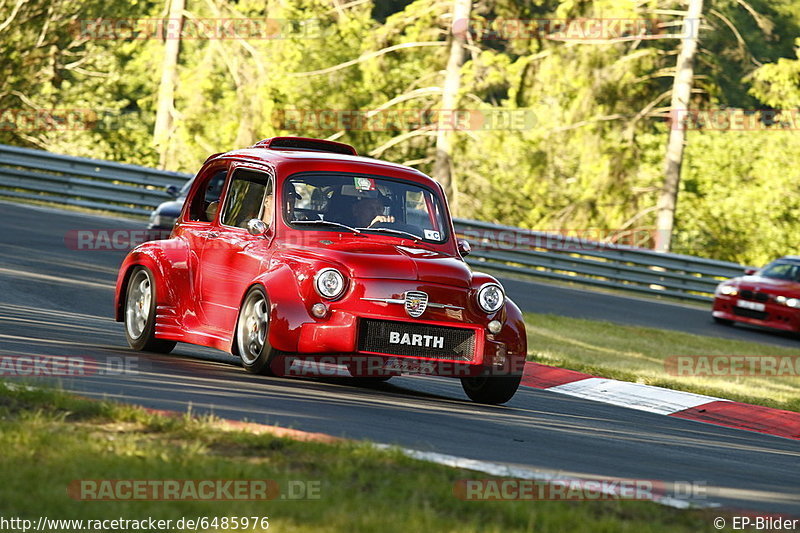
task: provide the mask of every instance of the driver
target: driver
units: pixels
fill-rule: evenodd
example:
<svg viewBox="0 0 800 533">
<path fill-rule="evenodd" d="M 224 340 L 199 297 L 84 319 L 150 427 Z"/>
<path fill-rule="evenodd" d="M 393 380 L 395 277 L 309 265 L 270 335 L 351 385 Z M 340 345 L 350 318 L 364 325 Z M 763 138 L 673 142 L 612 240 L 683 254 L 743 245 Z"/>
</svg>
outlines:
<svg viewBox="0 0 800 533">
<path fill-rule="evenodd" d="M 287 220 L 290 222 L 297 220 L 306 220 L 306 217 L 303 216 L 295 210 L 296 204 L 301 198 L 300 194 L 296 193 L 294 187 L 288 187 L 284 196 L 284 212 Z"/>
<path fill-rule="evenodd" d="M 393 223 L 396 219 L 390 215 L 384 215 L 384 204 L 380 198 L 363 198 L 353 204 L 352 211 L 356 227 L 370 227 L 380 222 L 387 223 Z"/>
</svg>

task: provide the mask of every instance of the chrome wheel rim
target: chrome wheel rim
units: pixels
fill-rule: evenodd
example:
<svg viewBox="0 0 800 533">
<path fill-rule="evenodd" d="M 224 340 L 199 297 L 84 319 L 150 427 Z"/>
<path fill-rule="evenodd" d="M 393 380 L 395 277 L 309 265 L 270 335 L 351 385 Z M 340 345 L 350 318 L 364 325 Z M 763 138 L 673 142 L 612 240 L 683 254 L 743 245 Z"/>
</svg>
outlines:
<svg viewBox="0 0 800 533">
<path fill-rule="evenodd" d="M 252 365 L 261 354 L 265 346 L 269 320 L 266 300 L 260 292 L 254 292 L 245 300 L 238 325 L 237 337 L 240 356 L 245 364 Z"/>
<path fill-rule="evenodd" d="M 130 282 L 126 306 L 126 325 L 129 336 L 134 339 L 140 338 L 144 333 L 150 314 L 150 310 L 153 296 L 152 291 L 152 284 L 149 276 L 145 270 L 139 270 Z"/>
</svg>

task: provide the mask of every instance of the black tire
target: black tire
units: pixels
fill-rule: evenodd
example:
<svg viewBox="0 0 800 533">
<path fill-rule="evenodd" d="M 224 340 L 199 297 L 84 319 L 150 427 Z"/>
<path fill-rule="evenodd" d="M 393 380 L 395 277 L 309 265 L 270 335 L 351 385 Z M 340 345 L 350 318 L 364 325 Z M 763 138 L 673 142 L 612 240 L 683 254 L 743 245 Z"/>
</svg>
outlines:
<svg viewBox="0 0 800 533">
<path fill-rule="evenodd" d="M 510 400 L 516 392 L 521 382 L 521 375 L 513 376 L 487 376 L 467 377 L 461 378 L 462 387 L 469 398 L 476 403 L 489 404 L 501 404 Z"/>
<path fill-rule="evenodd" d="M 732 320 L 725 319 L 717 317 L 713 317 L 714 322 L 721 325 L 730 326 L 734 323 Z"/>
<path fill-rule="evenodd" d="M 269 345 L 269 303 L 263 288 L 257 286 L 250 289 L 244 299 L 239 312 L 236 329 L 236 349 L 246 371 L 256 374 L 275 376 L 271 365 L 280 352 Z"/>
<path fill-rule="evenodd" d="M 155 338 L 156 306 L 156 288 L 152 272 L 144 266 L 136 266 L 131 274 L 128 281 L 124 306 L 124 321 L 126 337 L 129 344 L 134 350 L 162 353 L 170 353 L 175 347 L 177 342 Z"/>
</svg>

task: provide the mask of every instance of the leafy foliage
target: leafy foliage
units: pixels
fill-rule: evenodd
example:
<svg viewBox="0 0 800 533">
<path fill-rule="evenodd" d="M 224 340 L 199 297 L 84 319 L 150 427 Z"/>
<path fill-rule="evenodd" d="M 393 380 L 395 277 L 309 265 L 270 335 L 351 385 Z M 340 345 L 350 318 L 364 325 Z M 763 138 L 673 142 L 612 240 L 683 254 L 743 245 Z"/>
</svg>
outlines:
<svg viewBox="0 0 800 533">
<path fill-rule="evenodd" d="M 662 182 L 669 99 L 678 40 L 661 35 L 608 41 L 559 40 L 542 31 L 525 38 L 474 31 L 462 73 L 460 108 L 496 117 L 498 112 L 524 118 L 514 127 L 478 127 L 456 134 L 457 215 L 544 230 L 653 228 L 658 191 Z M 353 144 L 360 152 L 432 170 L 435 130 L 423 121 L 418 127 L 354 128 L 343 123 L 319 124 L 320 110 L 413 110 L 420 116 L 438 107 L 451 25 L 449 0 L 259 2 L 255 0 L 187 0 L 187 19 L 247 19 L 277 21 L 280 32 L 260 39 L 184 39 L 181 43 L 174 129 L 170 136 L 170 169 L 194 172 L 206 156 L 274 135 L 302 135 L 330 138 Z M 164 2 L 64 1 L 51 5 L 39 2 L 0 0 L 0 61 L 5 71 L 0 83 L 0 109 L 86 109 L 92 112 L 88 127 L 72 131 L 0 127 L 0 142 L 148 165 L 157 163 L 152 136 L 163 49 L 162 39 L 91 39 L 79 30 L 87 20 L 166 16 Z M 796 131 L 690 131 L 676 221 L 675 251 L 756 264 L 795 250 L 790 236 L 798 230 L 798 145 Z M 800 44 L 800 6 L 795 0 L 706 0 L 692 107 L 704 109 L 800 109 L 800 64 L 793 49 Z M 472 28 L 506 19 L 656 19 L 662 32 L 679 33 L 680 17 L 667 14 L 685 8 L 679 0 L 648 0 L 634 3 L 609 0 L 496 0 L 474 4 Z M 300 111 L 304 120 L 286 121 L 287 113 Z"/>
</svg>

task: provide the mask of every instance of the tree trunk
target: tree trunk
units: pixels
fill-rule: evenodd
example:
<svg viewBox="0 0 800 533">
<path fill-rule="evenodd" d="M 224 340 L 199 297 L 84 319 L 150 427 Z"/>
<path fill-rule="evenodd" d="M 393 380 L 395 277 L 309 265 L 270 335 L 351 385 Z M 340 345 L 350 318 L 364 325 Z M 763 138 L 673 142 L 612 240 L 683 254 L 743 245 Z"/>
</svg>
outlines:
<svg viewBox="0 0 800 533">
<path fill-rule="evenodd" d="M 453 0 L 453 4 L 451 25 L 452 31 L 449 57 L 446 69 L 441 108 L 443 112 L 439 118 L 436 141 L 436 150 L 433 176 L 442 185 L 449 200 L 452 212 L 457 212 L 457 183 L 452 171 L 452 161 L 451 157 L 454 121 L 451 116 L 458 104 L 458 94 L 460 87 L 460 69 L 464 62 L 466 40 L 472 4 L 471 0 Z"/>
<path fill-rule="evenodd" d="M 158 95 L 156 121 L 154 131 L 154 143 L 159 153 L 159 167 L 165 169 L 169 161 L 169 139 L 172 132 L 173 124 L 174 93 L 177 80 L 177 66 L 180 49 L 180 38 L 185 4 L 185 0 L 170 0 L 169 21 L 164 25 L 165 47 L 162 68 L 162 75 Z"/>
<path fill-rule="evenodd" d="M 698 42 L 698 35 L 704 0 L 689 0 L 689 7 L 683 25 L 683 40 L 677 62 L 671 101 L 670 131 L 665 161 L 665 178 L 657 206 L 657 216 L 655 250 L 661 252 L 670 252 L 674 221 L 686 135 L 686 128 L 683 121 L 687 115 L 693 80 L 693 64 Z"/>
</svg>

